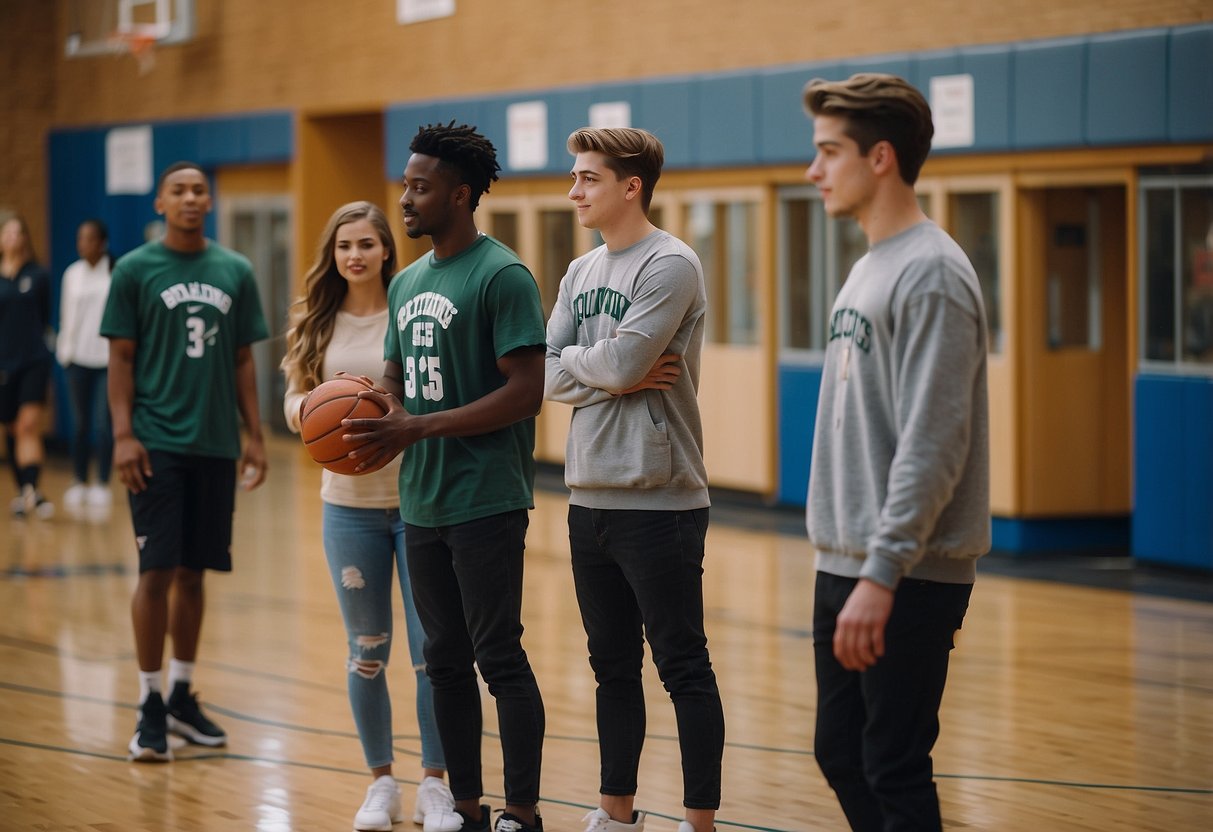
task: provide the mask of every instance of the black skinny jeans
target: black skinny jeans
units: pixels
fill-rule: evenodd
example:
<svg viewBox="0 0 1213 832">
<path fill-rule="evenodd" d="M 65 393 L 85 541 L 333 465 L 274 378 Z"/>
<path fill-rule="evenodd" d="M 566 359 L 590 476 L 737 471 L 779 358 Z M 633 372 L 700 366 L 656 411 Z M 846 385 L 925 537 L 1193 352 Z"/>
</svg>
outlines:
<svg viewBox="0 0 1213 832">
<path fill-rule="evenodd" d="M 529 520 L 527 510 L 521 509 L 446 527 L 430 528 L 405 524 L 405 536 L 408 564 L 415 602 L 426 638 L 424 653 L 433 691 L 435 718 L 447 763 L 451 789 L 455 800 L 479 799 L 484 793 L 481 768 L 482 711 L 475 666 L 479 669 L 497 706 L 504 767 L 504 790 L 506 803 L 525 806 L 538 803 L 545 716 L 541 695 L 522 643 L 521 611 L 525 538 Z"/>
<path fill-rule="evenodd" d="M 873 666 L 861 672 L 844 669 L 833 655 L 833 639 L 837 617 L 858 581 L 818 571 L 815 590 L 813 636 L 818 692 L 815 751 L 819 766 L 836 795 L 852 829 L 858 832 L 927 832 L 941 829 L 940 809 L 933 775 L 931 752 L 939 733 L 938 715 L 946 680 L 950 652 L 967 610 L 972 585 L 904 579 L 896 590 L 892 612 L 885 629 L 885 654 Z"/>
<path fill-rule="evenodd" d="M 646 722 L 641 671 L 647 637 L 659 675 L 675 707 L 684 781 L 684 807 L 698 809 L 719 809 L 725 722 L 716 678 L 711 666 L 703 620 L 702 567 L 709 509 L 666 511 L 599 510 L 570 505 L 568 516 L 574 581 L 597 684 L 597 714 L 601 767 L 601 794 L 634 796 Z"/>
</svg>

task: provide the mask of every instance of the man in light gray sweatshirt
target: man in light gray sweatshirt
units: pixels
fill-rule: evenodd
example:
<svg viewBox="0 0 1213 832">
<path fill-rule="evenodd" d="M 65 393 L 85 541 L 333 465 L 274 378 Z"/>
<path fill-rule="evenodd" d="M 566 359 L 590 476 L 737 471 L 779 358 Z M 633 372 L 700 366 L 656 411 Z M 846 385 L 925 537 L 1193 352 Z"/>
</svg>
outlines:
<svg viewBox="0 0 1213 832">
<path fill-rule="evenodd" d="M 814 438 L 807 510 L 808 536 L 818 552 L 813 631 L 818 697 L 815 754 L 853 829 L 876 832 L 940 830 L 941 822 L 931 760 L 952 640 L 966 613 L 978 557 L 990 548 L 986 364 L 987 326 L 978 279 L 966 255 L 951 238 L 921 212 L 913 185 L 930 149 L 933 127 L 929 105 L 915 88 L 894 75 L 860 74 L 842 82 L 810 81 L 803 102 L 813 118 L 816 157 L 807 172 L 831 216 L 856 219 L 871 247 L 853 268 L 833 307 Z"/>
<path fill-rule="evenodd" d="M 547 332 L 545 397 L 574 406 L 566 454 L 566 482 L 570 488 L 569 529 L 574 581 L 597 683 L 597 714 L 601 762 L 600 807 L 586 816 L 586 832 L 641 832 L 645 815 L 634 809 L 639 761 L 645 733 L 645 710 L 641 674 L 645 637 L 675 708 L 681 748 L 686 815 L 679 832 L 711 832 L 719 804 L 724 718 L 703 624 L 702 565 L 709 504 L 697 394 L 707 298 L 701 264 L 692 248 L 648 222 L 647 211 L 663 162 L 663 145 L 648 132 L 631 128 L 584 129 L 572 133 L 567 148 L 575 157 L 570 194 L 582 226 L 599 230 L 605 243 L 572 263 L 562 281 Z"/>
</svg>

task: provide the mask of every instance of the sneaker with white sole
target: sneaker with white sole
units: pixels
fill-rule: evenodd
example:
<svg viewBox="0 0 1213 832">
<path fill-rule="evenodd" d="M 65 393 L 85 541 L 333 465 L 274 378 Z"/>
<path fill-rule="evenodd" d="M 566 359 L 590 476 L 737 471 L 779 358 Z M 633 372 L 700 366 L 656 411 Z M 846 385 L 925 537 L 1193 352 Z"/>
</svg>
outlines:
<svg viewBox="0 0 1213 832">
<path fill-rule="evenodd" d="M 502 811 L 493 827 L 493 832 L 543 832 L 543 825 L 542 818 L 536 810 L 535 821 L 533 825 L 528 825 L 519 818 L 511 813 Z"/>
<path fill-rule="evenodd" d="M 368 788 L 366 797 L 354 820 L 354 829 L 358 832 L 390 832 L 394 823 L 398 823 L 404 820 L 399 786 L 391 775 L 384 775 L 375 779 Z"/>
<path fill-rule="evenodd" d="M 152 691 L 140 706 L 136 731 L 128 746 L 130 760 L 138 762 L 167 762 L 172 760 L 173 756 L 168 744 L 166 727 L 167 709 L 159 692 Z"/>
<path fill-rule="evenodd" d="M 636 811 L 633 812 L 632 823 L 625 823 L 615 820 L 601 807 L 587 814 L 582 820 L 587 824 L 584 832 L 643 832 L 644 827 L 645 813 Z"/>
<path fill-rule="evenodd" d="M 212 747 L 224 746 L 227 740 L 226 733 L 213 722 L 201 711 L 196 694 L 190 692 L 188 682 L 178 680 L 170 694 L 167 705 L 168 712 L 167 725 L 168 730 L 184 738 L 191 743 Z"/>
<path fill-rule="evenodd" d="M 93 508 L 110 508 L 114 499 L 108 485 L 102 484 L 94 484 L 87 487 L 86 497 L 86 501 L 89 506 Z"/>
<path fill-rule="evenodd" d="M 695 832 L 694 827 L 689 822 L 684 820 L 679 823 L 678 832 Z M 716 828 L 713 826 L 713 832 L 716 832 Z"/>
<path fill-rule="evenodd" d="M 445 781 L 437 777 L 426 776 L 418 786 L 413 823 L 423 827 L 423 832 L 458 832 L 463 828 L 464 818 L 455 811 L 455 803 L 451 792 Z"/>
<path fill-rule="evenodd" d="M 474 820 L 461 812 L 456 811 L 462 821 L 461 832 L 490 832 L 490 821 L 492 812 L 489 805 L 485 804 L 480 804 L 479 811 L 479 818 Z"/>
<path fill-rule="evenodd" d="M 76 482 L 64 492 L 63 501 L 64 506 L 69 509 L 78 509 L 82 507 L 90 495 L 90 487 L 81 482 Z"/>
</svg>

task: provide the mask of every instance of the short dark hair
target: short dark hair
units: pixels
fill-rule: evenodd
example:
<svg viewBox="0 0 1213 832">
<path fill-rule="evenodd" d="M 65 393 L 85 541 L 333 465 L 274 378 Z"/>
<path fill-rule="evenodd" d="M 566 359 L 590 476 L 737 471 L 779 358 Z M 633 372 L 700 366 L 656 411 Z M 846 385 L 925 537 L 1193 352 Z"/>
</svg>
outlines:
<svg viewBox="0 0 1213 832">
<path fill-rule="evenodd" d="M 934 131 L 930 106 L 919 90 L 900 77 L 877 73 L 858 73 L 843 81 L 811 80 L 804 89 L 803 97 L 805 109 L 813 116 L 828 115 L 843 118 L 847 123 L 844 133 L 858 143 L 860 152 L 865 155 L 878 141 L 888 141 L 894 149 L 902 179 L 909 185 L 914 184 L 930 150 Z"/>
<path fill-rule="evenodd" d="M 92 226 L 96 232 L 100 240 L 107 243 L 109 239 L 109 234 L 107 226 L 101 219 L 94 217 L 89 217 L 82 221 L 79 227 Z"/>
<path fill-rule="evenodd" d="M 664 161 L 664 150 L 661 141 L 650 132 L 635 128 L 593 128 L 587 127 L 575 131 L 569 136 L 566 146 L 571 154 L 586 152 L 599 152 L 606 157 L 605 163 L 616 175 L 619 180 L 635 175 L 642 181 L 642 207 L 647 214 L 657 182 L 661 174 Z"/>
<path fill-rule="evenodd" d="M 421 127 L 411 142 L 409 148 L 411 152 L 434 157 L 440 160 L 441 166 L 455 174 L 460 184 L 466 184 L 471 191 L 470 206 L 472 211 L 476 210 L 481 195 L 489 191 L 490 184 L 498 179 L 498 173 L 501 169 L 497 159 L 495 147 L 486 137 L 477 132 L 475 127 L 464 124 L 456 126 L 453 120 L 447 124 L 434 124 Z"/>
<path fill-rule="evenodd" d="M 199 171 L 205 177 L 205 172 L 201 165 L 193 162 L 183 160 L 173 163 L 163 170 L 157 182 L 156 194 L 159 195 L 168 177 L 177 172 L 183 170 L 191 169 Z"/>
</svg>

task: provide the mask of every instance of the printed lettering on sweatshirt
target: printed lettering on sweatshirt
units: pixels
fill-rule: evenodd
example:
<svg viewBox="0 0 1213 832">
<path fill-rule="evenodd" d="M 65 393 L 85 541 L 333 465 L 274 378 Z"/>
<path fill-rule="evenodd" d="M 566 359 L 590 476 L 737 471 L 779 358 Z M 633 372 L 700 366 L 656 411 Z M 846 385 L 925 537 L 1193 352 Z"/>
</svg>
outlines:
<svg viewBox="0 0 1213 832">
<path fill-rule="evenodd" d="M 576 331 L 585 319 L 601 314 L 607 314 L 618 322 L 622 319 L 631 303 L 630 299 L 619 292 L 608 287 L 600 287 L 583 292 L 573 298 L 572 309 Z"/>
<path fill-rule="evenodd" d="M 841 339 L 848 339 L 866 354 L 871 351 L 872 324 L 862 313 L 855 309 L 847 307 L 836 309 L 831 318 L 829 333 L 829 341 Z"/>
</svg>

